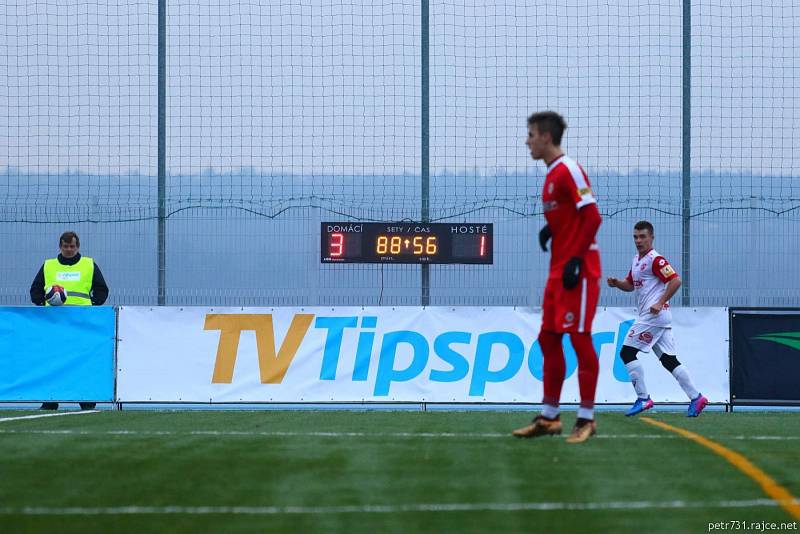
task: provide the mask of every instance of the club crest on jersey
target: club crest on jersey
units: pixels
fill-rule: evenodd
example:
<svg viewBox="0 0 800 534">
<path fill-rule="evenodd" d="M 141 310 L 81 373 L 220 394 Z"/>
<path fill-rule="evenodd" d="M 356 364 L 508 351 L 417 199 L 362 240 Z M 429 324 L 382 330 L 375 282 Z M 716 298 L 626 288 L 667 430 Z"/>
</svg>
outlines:
<svg viewBox="0 0 800 534">
<path fill-rule="evenodd" d="M 650 343 L 652 340 L 652 333 L 646 331 L 639 334 L 638 339 L 646 343 Z"/>
<path fill-rule="evenodd" d="M 562 324 L 562 328 L 570 328 L 574 325 L 575 321 L 575 318 L 574 313 L 570 312 L 566 312 L 564 316 L 564 321 Z"/>
<path fill-rule="evenodd" d="M 547 190 L 548 194 L 552 194 L 554 189 L 554 185 L 551 181 L 547 186 Z"/>
</svg>

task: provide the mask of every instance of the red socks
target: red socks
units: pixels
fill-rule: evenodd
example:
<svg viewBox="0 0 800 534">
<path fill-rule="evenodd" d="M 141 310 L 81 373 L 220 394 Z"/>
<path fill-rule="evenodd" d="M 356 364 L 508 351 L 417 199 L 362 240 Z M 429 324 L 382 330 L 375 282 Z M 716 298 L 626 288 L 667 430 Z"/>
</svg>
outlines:
<svg viewBox="0 0 800 534">
<path fill-rule="evenodd" d="M 562 387 L 566 371 L 566 365 L 563 352 L 562 341 L 563 334 L 544 330 L 540 334 L 538 339 L 543 353 L 543 381 L 544 393 L 542 403 L 558 407 Z M 578 359 L 578 376 L 581 402 L 580 407 L 593 409 L 598 378 L 599 366 L 597 355 L 594 349 L 590 333 L 571 333 L 570 338 Z"/>
<path fill-rule="evenodd" d="M 563 352 L 562 341 L 562 334 L 549 331 L 542 330 L 538 338 L 543 355 L 543 384 L 544 388 L 543 403 L 556 407 L 559 406 L 560 395 L 566 371 L 566 365 Z"/>
<path fill-rule="evenodd" d="M 576 352 L 578 360 L 578 375 L 580 395 L 581 401 L 580 406 L 584 408 L 593 408 L 595 399 L 596 386 L 598 381 L 599 363 L 597 355 L 594 349 L 590 333 L 571 333 L 570 336 L 572 344 Z"/>
</svg>

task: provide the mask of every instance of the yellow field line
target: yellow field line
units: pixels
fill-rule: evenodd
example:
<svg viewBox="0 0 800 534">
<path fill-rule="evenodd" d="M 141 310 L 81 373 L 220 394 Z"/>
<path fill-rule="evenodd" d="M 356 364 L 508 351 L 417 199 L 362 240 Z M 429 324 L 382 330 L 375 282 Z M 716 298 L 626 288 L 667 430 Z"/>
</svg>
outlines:
<svg viewBox="0 0 800 534">
<path fill-rule="evenodd" d="M 640 417 L 641 420 L 647 423 L 681 435 L 712 450 L 716 454 L 723 457 L 738 469 L 761 486 L 765 493 L 774 500 L 792 516 L 800 520 L 800 505 L 795 497 L 785 488 L 778 483 L 744 456 L 702 436 L 693 432 L 646 417 Z"/>
</svg>

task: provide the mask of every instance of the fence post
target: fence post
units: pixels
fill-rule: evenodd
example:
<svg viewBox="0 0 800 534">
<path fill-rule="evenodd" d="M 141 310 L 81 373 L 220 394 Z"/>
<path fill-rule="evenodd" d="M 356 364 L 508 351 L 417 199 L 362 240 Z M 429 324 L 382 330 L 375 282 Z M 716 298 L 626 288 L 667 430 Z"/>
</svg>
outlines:
<svg viewBox="0 0 800 534">
<path fill-rule="evenodd" d="M 682 208 L 681 212 L 682 226 L 682 296 L 681 301 L 683 306 L 691 306 L 691 219 L 691 79 L 691 0 L 683 0 L 683 42 L 682 46 L 683 56 L 682 91 Z"/>
<path fill-rule="evenodd" d="M 158 157 L 158 239 L 157 266 L 158 286 L 157 301 L 159 306 L 165 305 L 165 288 L 166 278 L 165 274 L 166 220 L 166 174 L 165 170 L 166 132 L 166 0 L 159 0 L 158 5 Z"/>
<path fill-rule="evenodd" d="M 421 214 L 422 222 L 428 222 L 430 218 L 429 209 L 429 182 L 430 178 L 429 159 L 430 142 L 429 137 L 429 0 L 421 0 Z M 430 303 L 430 265 L 422 264 L 421 269 L 421 305 L 427 307 Z"/>
</svg>

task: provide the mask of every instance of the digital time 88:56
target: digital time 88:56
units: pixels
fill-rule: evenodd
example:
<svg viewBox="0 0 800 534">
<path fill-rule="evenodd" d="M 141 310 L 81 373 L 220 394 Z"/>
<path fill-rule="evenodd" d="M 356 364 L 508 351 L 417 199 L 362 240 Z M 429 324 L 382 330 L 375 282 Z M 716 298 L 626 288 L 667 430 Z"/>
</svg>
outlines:
<svg viewBox="0 0 800 534">
<path fill-rule="evenodd" d="M 376 254 L 392 254 L 411 253 L 414 255 L 433 255 L 438 253 L 438 244 L 436 236 L 405 236 L 395 235 L 393 236 L 379 235 L 376 241 Z"/>
</svg>

